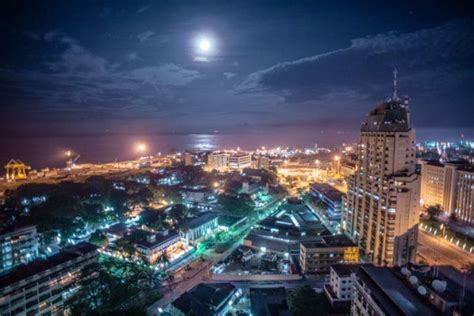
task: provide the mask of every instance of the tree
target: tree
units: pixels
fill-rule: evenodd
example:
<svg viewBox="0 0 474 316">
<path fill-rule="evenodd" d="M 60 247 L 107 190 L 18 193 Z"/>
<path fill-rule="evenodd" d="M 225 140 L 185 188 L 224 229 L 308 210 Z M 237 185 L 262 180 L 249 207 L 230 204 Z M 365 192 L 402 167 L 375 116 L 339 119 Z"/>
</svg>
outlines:
<svg viewBox="0 0 474 316">
<path fill-rule="evenodd" d="M 105 234 L 100 230 L 96 230 L 96 231 L 92 233 L 89 239 L 89 242 L 96 245 L 100 247 L 104 247 L 108 244 L 108 240 Z"/>
<path fill-rule="evenodd" d="M 327 315 L 329 312 L 329 308 L 324 293 L 317 293 L 308 285 L 304 286 L 296 289 L 288 295 L 288 302 L 289 308 L 293 316 L 318 315 Z"/>
<path fill-rule="evenodd" d="M 169 215 L 173 220 L 179 222 L 177 223 L 181 223 L 184 221 L 188 214 L 188 210 L 186 206 L 182 204 L 176 204 L 178 205 L 173 205 L 170 211 L 169 210 Z"/>
<path fill-rule="evenodd" d="M 253 202 L 248 194 L 241 194 L 237 195 L 219 195 L 219 201 L 220 205 L 225 209 L 224 210 L 230 213 L 237 215 L 243 215 L 245 216 L 251 214 L 254 208 Z"/>
</svg>

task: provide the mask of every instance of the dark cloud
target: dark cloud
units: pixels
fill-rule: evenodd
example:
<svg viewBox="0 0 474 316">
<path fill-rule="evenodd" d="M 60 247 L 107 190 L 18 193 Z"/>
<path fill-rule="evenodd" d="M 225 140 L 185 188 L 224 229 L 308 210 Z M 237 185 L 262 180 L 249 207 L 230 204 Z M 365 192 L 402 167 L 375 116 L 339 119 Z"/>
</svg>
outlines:
<svg viewBox="0 0 474 316">
<path fill-rule="evenodd" d="M 473 19 L 462 5 L 443 2 L 428 5 L 418 2 L 398 0 L 394 6 L 382 1 L 370 4 L 350 2 L 344 5 L 325 1 L 297 2 L 279 1 L 182 1 L 160 2 L 139 1 L 87 2 L 80 5 L 68 2 L 52 3 L 45 1 L 2 6 L 0 22 L 3 33 L 0 54 L 0 109 L 9 119 L 4 122 L 4 130 L 10 131 L 21 125 L 35 135 L 43 129 L 60 134 L 110 130 L 138 133 L 144 130 L 168 133 L 227 131 L 293 129 L 316 130 L 320 128 L 350 129 L 355 131 L 369 109 L 390 95 L 393 67 L 399 68 L 399 92 L 411 96 L 412 117 L 417 126 L 440 127 L 472 126 L 473 74 Z M 210 56 L 196 50 L 196 39 L 204 35 L 214 38 L 217 48 Z"/>
<path fill-rule="evenodd" d="M 137 39 L 142 43 L 150 39 L 155 33 L 152 31 L 147 31 L 137 34 Z"/>
<path fill-rule="evenodd" d="M 428 112 L 430 107 L 443 108 L 447 96 L 464 96 L 464 101 L 450 105 L 450 111 L 456 111 L 450 116 L 456 116 L 451 124 L 469 126 L 473 112 L 472 103 L 474 96 L 472 90 L 466 90 L 463 83 L 474 80 L 474 19 L 465 19 L 448 23 L 438 27 L 402 34 L 394 32 L 354 39 L 348 47 L 288 62 L 279 63 L 266 69 L 251 73 L 237 88 L 238 92 L 250 93 L 254 92 L 265 93 L 273 93 L 283 97 L 289 104 L 298 104 L 303 108 L 311 107 L 319 111 L 332 110 L 340 114 L 341 107 L 359 111 L 389 95 L 391 91 L 391 73 L 394 66 L 399 69 L 399 85 L 402 91 L 416 100 L 416 106 Z M 417 119 L 422 123 L 434 123 L 434 114 L 422 113 L 429 116 L 429 120 Z"/>
<path fill-rule="evenodd" d="M 20 103 L 23 109 L 28 109 L 30 114 L 38 113 L 70 116 L 87 113 L 87 116 L 103 115 L 109 117 L 143 117 L 153 113 L 162 112 L 166 104 L 174 100 L 170 88 L 184 86 L 203 76 L 197 70 L 189 70 L 172 63 L 153 66 L 146 66 L 126 69 L 117 63 L 113 63 L 103 57 L 95 55 L 85 48 L 75 39 L 61 32 L 52 31 L 46 33 L 43 37 L 45 42 L 61 47 L 60 52 L 49 56 L 43 63 L 42 71 L 11 69 L 0 69 L 0 86 L 4 90 L 9 89 L 8 98 L 15 100 L 5 110 L 18 113 L 16 104 Z M 136 53 L 131 53 L 127 57 L 132 60 L 140 59 Z M 157 98 L 162 101 L 156 103 Z"/>
</svg>

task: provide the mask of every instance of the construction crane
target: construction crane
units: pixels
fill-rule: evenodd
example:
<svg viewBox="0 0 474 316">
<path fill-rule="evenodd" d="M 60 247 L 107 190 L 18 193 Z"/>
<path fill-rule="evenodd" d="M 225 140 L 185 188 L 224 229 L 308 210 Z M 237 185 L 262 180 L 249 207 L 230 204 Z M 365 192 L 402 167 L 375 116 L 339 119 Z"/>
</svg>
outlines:
<svg viewBox="0 0 474 316">
<path fill-rule="evenodd" d="M 70 170 L 75 167 L 75 163 L 80 157 L 80 155 L 78 153 L 73 159 L 73 153 L 69 150 L 65 153 L 68 158 L 68 160 L 66 162 L 66 169 L 69 170 Z"/>
<path fill-rule="evenodd" d="M 17 159 L 12 159 L 4 166 L 6 170 L 6 179 L 8 182 L 12 182 L 18 180 L 26 180 L 27 178 L 27 173 L 26 171 L 31 169 L 31 167 L 25 164 L 21 161 Z"/>
</svg>

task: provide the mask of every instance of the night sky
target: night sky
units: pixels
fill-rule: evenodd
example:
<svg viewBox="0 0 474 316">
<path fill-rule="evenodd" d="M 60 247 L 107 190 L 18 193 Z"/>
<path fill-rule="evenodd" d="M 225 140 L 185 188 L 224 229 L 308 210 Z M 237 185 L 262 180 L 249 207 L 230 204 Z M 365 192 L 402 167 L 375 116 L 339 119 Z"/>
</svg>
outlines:
<svg viewBox="0 0 474 316">
<path fill-rule="evenodd" d="M 2 41 L 0 52 L 0 105 L 2 121 L 0 132 L 3 136 L 134 134 L 201 133 L 238 133 L 242 131 L 323 127 L 357 129 L 368 110 L 391 95 L 392 69 L 398 68 L 400 94 L 410 95 L 413 121 L 417 128 L 466 128 L 474 126 L 474 30 L 473 5 L 452 1 L 437 3 L 431 1 L 361 2 L 234 1 L 2 1 L 0 10 Z"/>
</svg>

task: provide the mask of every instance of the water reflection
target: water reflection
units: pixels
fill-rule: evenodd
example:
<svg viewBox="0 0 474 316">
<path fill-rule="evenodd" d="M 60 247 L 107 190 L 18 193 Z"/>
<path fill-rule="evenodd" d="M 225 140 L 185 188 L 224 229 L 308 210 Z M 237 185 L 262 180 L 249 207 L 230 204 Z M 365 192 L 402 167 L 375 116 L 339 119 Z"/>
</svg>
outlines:
<svg viewBox="0 0 474 316">
<path fill-rule="evenodd" d="M 190 137 L 190 142 L 193 150 L 212 150 L 216 147 L 217 137 L 216 135 L 208 134 L 191 134 Z"/>
</svg>

